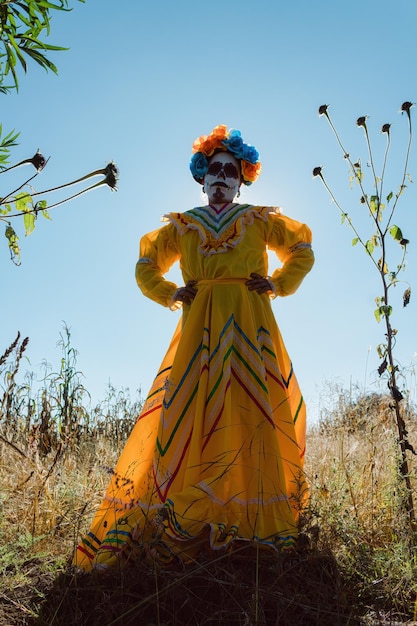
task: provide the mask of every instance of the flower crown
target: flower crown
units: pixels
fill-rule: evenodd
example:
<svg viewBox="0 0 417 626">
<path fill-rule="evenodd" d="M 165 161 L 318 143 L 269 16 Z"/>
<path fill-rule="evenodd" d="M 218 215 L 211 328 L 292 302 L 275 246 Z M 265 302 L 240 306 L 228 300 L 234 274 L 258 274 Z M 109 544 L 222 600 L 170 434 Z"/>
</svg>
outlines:
<svg viewBox="0 0 417 626">
<path fill-rule="evenodd" d="M 236 159 L 240 161 L 242 182 L 246 185 L 250 185 L 257 180 L 261 170 L 261 164 L 259 160 L 259 153 L 254 147 L 243 142 L 240 131 L 232 129 L 228 131 L 226 125 L 217 125 L 208 136 L 203 135 L 194 141 L 192 148 L 193 155 L 191 159 L 190 166 L 191 173 L 196 181 L 202 184 L 208 169 L 208 158 L 217 152 L 222 151 L 230 152 Z"/>
</svg>

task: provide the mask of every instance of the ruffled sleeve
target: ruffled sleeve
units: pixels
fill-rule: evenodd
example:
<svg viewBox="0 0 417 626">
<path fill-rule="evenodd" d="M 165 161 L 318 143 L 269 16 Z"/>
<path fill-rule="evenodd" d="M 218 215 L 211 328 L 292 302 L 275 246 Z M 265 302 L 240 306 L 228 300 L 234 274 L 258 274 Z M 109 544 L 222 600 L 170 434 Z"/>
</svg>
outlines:
<svg viewBox="0 0 417 626">
<path fill-rule="evenodd" d="M 178 242 L 178 235 L 175 227 L 171 225 L 167 225 L 142 237 L 140 244 L 140 252 L 135 273 L 137 283 L 143 294 L 161 305 L 172 308 L 178 308 L 173 306 L 174 296 L 178 288 L 176 284 L 165 279 L 164 275 L 170 268 L 180 257 L 180 252 Z"/>
<path fill-rule="evenodd" d="M 285 296 L 290 295 L 296 291 L 306 275 L 311 269 L 314 263 L 314 256 L 311 245 L 312 237 L 310 227 L 280 214 L 270 214 L 268 221 L 268 228 L 267 243 L 268 247 L 275 252 L 282 263 L 282 267 L 274 271 L 269 278 L 274 287 L 275 296 Z"/>
</svg>

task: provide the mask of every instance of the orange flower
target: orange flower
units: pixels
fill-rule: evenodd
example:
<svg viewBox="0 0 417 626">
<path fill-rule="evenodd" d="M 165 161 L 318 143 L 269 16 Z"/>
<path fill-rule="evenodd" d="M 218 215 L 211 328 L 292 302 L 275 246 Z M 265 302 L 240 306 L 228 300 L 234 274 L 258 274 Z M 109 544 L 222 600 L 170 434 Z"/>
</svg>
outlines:
<svg viewBox="0 0 417 626">
<path fill-rule="evenodd" d="M 219 141 L 226 139 L 228 133 L 227 132 L 227 127 L 224 125 L 217 125 L 213 130 L 211 134 L 213 136 L 219 139 Z"/>
<path fill-rule="evenodd" d="M 215 150 L 221 148 L 221 149 L 225 149 L 221 142 L 218 138 L 210 136 L 207 140 L 204 145 L 204 154 L 208 157 L 212 156 Z"/>
<path fill-rule="evenodd" d="M 244 180 L 250 182 L 250 183 L 255 182 L 259 175 L 261 170 L 261 164 L 262 163 L 258 162 L 254 164 L 247 162 L 249 161 L 241 160 L 241 170 L 242 176 Z"/>
<path fill-rule="evenodd" d="M 201 152 L 207 156 L 211 156 L 215 150 L 222 147 L 222 142 L 227 136 L 227 127 L 224 125 L 219 125 L 214 128 L 212 132 L 209 136 L 203 135 L 194 141 L 192 148 L 192 153 Z"/>
<path fill-rule="evenodd" d="M 206 141 L 207 137 L 206 135 L 202 135 L 194 141 L 192 148 L 192 152 L 193 154 L 197 152 L 202 152 L 201 145 Z"/>
</svg>

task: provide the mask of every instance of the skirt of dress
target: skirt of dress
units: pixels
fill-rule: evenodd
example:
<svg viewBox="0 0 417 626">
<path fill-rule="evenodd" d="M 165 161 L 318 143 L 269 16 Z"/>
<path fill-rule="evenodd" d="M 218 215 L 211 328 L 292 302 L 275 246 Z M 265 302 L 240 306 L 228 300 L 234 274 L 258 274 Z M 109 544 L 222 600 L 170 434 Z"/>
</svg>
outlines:
<svg viewBox="0 0 417 626">
<path fill-rule="evenodd" d="M 190 307 L 186 307 L 141 413 L 115 468 L 104 500 L 96 514 L 90 532 L 79 544 L 73 564 L 87 571 L 92 567 L 113 568 L 151 552 L 164 562 L 176 558 L 190 559 L 203 544 L 218 550 L 237 538 L 282 548 L 293 546 L 297 536 L 297 519 L 307 495 L 303 466 L 305 447 L 305 405 L 267 296 L 248 291 L 243 280 L 199 281 L 197 296 Z"/>
</svg>

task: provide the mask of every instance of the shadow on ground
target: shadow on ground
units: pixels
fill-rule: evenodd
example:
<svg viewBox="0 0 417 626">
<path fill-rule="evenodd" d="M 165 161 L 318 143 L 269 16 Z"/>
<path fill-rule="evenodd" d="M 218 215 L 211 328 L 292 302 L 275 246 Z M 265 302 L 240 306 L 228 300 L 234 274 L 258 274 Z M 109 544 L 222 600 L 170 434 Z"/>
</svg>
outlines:
<svg viewBox="0 0 417 626">
<path fill-rule="evenodd" d="M 245 546 L 227 554 L 202 555 L 191 564 L 178 563 L 168 568 L 154 567 L 148 563 L 138 563 L 119 574 L 62 574 L 54 579 L 45 577 L 30 587 L 33 597 L 0 598 L 0 626 L 122 626 L 354 626 L 366 624 L 399 624 L 408 622 L 383 618 L 384 612 L 372 612 L 376 619 L 371 619 L 362 597 L 360 604 L 354 584 L 343 581 L 335 560 L 331 554 L 302 550 L 280 554 L 264 551 Z"/>
<path fill-rule="evenodd" d="M 198 561 L 188 565 L 178 564 L 167 569 L 156 569 L 144 564 L 140 564 L 118 576 L 89 574 L 75 576 L 61 575 L 53 584 L 42 607 L 40 617 L 32 623 L 37 626 L 65 626 L 72 625 L 107 626 L 114 625 L 125 626 L 157 624 L 161 626 L 270 625 L 295 626 L 357 624 L 351 602 L 346 593 L 334 559 L 329 555 L 294 552 L 279 555 L 244 547 L 222 557 L 201 556 Z"/>
</svg>

